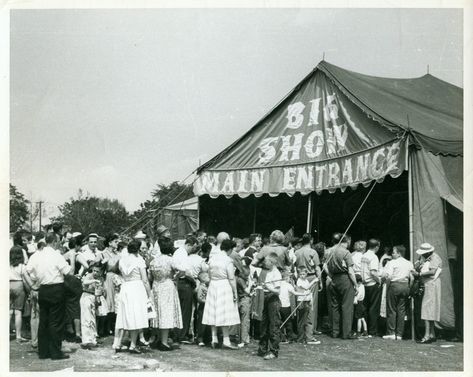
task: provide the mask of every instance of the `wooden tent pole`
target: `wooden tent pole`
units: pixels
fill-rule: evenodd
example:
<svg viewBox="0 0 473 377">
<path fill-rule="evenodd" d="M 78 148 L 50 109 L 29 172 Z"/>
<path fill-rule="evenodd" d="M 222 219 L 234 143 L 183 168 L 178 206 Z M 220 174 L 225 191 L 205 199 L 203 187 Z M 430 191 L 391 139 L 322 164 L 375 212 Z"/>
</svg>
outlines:
<svg viewBox="0 0 473 377">
<path fill-rule="evenodd" d="M 257 232 L 256 231 L 256 221 L 257 211 L 257 207 L 256 196 L 254 196 L 254 203 L 253 220 L 253 233 Z"/>
<path fill-rule="evenodd" d="M 408 179 L 408 192 L 409 214 L 409 239 L 410 259 L 413 264 L 414 262 L 414 241 L 413 206 L 413 186 L 412 163 L 412 157 L 409 151 L 409 137 L 407 140 L 408 146 L 407 144 Z M 410 301 L 411 317 L 411 336 L 412 340 L 415 340 L 415 327 L 414 304 L 414 298 L 411 297 Z"/>
<path fill-rule="evenodd" d="M 313 197 L 313 193 L 309 193 L 308 196 L 308 207 L 307 218 L 306 233 L 311 233 L 312 223 L 312 213 Z"/>
</svg>

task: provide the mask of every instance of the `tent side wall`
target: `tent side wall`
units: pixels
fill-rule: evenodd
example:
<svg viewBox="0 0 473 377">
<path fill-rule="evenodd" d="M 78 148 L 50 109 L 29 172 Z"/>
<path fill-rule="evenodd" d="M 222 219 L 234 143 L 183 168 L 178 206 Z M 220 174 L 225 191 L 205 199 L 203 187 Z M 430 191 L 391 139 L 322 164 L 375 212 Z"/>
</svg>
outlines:
<svg viewBox="0 0 473 377">
<path fill-rule="evenodd" d="M 451 272 L 449 266 L 447 247 L 447 228 L 445 208 L 443 198 L 456 198 L 455 203 L 463 201 L 461 187 L 457 184 L 462 182 L 461 174 L 462 170 L 462 157 L 444 157 L 436 156 L 424 150 L 415 150 L 411 152 L 413 175 L 413 212 L 414 234 L 414 251 L 424 242 L 428 242 L 434 246 L 436 253 L 442 258 L 441 287 L 441 307 L 440 324 L 446 328 L 455 328 L 455 320 Z M 443 159 L 449 159 L 448 164 L 456 166 L 456 169 L 452 169 L 447 173 L 444 168 Z"/>
</svg>

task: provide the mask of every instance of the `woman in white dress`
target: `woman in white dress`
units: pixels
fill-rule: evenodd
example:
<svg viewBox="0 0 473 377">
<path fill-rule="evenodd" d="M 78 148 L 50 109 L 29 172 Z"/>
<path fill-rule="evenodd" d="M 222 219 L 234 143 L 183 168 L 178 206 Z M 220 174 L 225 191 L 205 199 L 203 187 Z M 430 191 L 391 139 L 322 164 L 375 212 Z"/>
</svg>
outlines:
<svg viewBox="0 0 473 377">
<path fill-rule="evenodd" d="M 119 269 L 122 275 L 124 281 L 121 287 L 120 294 L 120 303 L 117 315 L 117 328 L 127 330 L 129 330 L 131 342 L 129 349 L 130 353 L 141 353 L 136 346 L 137 338 L 140 330 L 148 327 L 147 303 L 150 296 L 150 289 L 147 277 L 145 261 L 138 253 L 141 245 L 141 241 L 133 240 L 128 244 L 127 253 L 123 253 L 119 263 Z"/>
<path fill-rule="evenodd" d="M 239 314 L 237 304 L 237 295 L 236 282 L 234 272 L 235 269 L 232 260 L 229 256 L 235 244 L 230 240 L 224 240 L 221 245 L 219 250 L 209 259 L 209 268 L 210 282 L 207 295 L 203 314 L 202 323 L 211 326 L 212 336 L 212 348 L 215 348 L 218 343 L 217 332 L 217 327 L 221 327 L 223 335 L 223 348 L 232 349 L 239 349 L 230 343 L 229 334 L 229 327 L 240 323 Z"/>
</svg>

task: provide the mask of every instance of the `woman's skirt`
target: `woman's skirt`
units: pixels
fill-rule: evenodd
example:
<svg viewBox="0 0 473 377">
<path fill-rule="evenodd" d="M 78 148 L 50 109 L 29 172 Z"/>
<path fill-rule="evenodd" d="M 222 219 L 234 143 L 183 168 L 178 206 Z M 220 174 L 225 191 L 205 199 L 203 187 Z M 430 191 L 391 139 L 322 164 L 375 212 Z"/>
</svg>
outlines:
<svg viewBox="0 0 473 377">
<path fill-rule="evenodd" d="M 119 311 L 118 309 L 116 324 L 116 328 L 120 329 L 131 330 L 143 329 L 148 327 L 147 304 L 148 299 L 146 291 L 142 281 L 140 280 L 124 282 L 121 286 Z"/>
<path fill-rule="evenodd" d="M 21 311 L 23 311 L 25 303 L 26 295 L 24 288 L 23 282 L 21 280 L 17 281 L 10 281 L 10 288 L 9 292 L 10 300 L 10 309 Z"/>
<path fill-rule="evenodd" d="M 421 314 L 421 320 L 440 321 L 441 297 L 441 282 L 439 278 L 438 279 L 425 281 L 425 286 L 424 293 L 422 301 Z"/>
<path fill-rule="evenodd" d="M 177 328 L 181 329 L 183 327 L 181 311 L 178 293 L 174 282 L 170 279 L 166 279 L 161 281 L 154 281 L 153 286 L 153 293 L 155 306 L 157 315 L 156 319 L 152 319 L 152 326 L 161 329 L 170 329 Z"/>
<path fill-rule="evenodd" d="M 214 326 L 230 326 L 239 324 L 240 322 L 239 314 L 237 304 L 233 299 L 233 292 L 229 281 L 225 279 L 221 280 L 211 280 L 209 286 L 206 299 L 202 321 L 203 324 Z"/>
<path fill-rule="evenodd" d="M 104 283 L 104 289 L 106 293 L 106 299 L 108 310 L 108 312 L 115 312 L 115 289 L 113 281 L 113 278 L 116 274 L 112 272 L 107 272 L 106 277 Z"/>
</svg>

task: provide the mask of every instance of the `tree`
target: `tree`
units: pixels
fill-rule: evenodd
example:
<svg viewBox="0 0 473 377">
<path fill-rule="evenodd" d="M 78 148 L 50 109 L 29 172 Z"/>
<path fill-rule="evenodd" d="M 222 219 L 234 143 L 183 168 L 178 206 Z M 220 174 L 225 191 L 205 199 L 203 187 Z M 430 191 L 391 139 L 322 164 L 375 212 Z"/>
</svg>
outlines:
<svg viewBox="0 0 473 377">
<path fill-rule="evenodd" d="M 162 184 L 158 184 L 156 189 L 151 193 L 152 198 L 140 204 L 140 208 L 131 215 L 131 224 L 130 233 L 132 233 L 139 229 L 141 229 L 154 240 L 156 228 L 162 219 L 160 216 L 163 208 L 169 205 L 181 202 L 194 197 L 192 184 L 182 184 L 176 181 L 175 181 L 168 185 Z"/>
<path fill-rule="evenodd" d="M 59 222 L 69 227 L 74 231 L 78 231 L 84 234 L 95 232 L 102 236 L 112 232 L 121 232 L 129 225 L 130 217 L 123 204 L 115 199 L 101 198 L 94 196 L 84 195 L 80 189 L 76 198 L 71 198 L 69 201 L 58 207 L 61 215 L 52 219 L 53 222 Z"/>
<path fill-rule="evenodd" d="M 28 218 L 29 213 L 28 206 L 29 202 L 22 193 L 18 191 L 14 185 L 10 184 L 9 186 L 10 202 L 10 232 L 15 232 L 21 228 L 25 223 Z"/>
<path fill-rule="evenodd" d="M 159 206 L 164 208 L 168 205 L 178 203 L 191 198 L 194 196 L 193 192 L 193 188 L 192 184 L 182 184 L 176 181 L 175 181 L 168 185 L 160 184 L 159 183 L 157 188 L 151 194 L 153 199 L 159 202 Z"/>
</svg>

